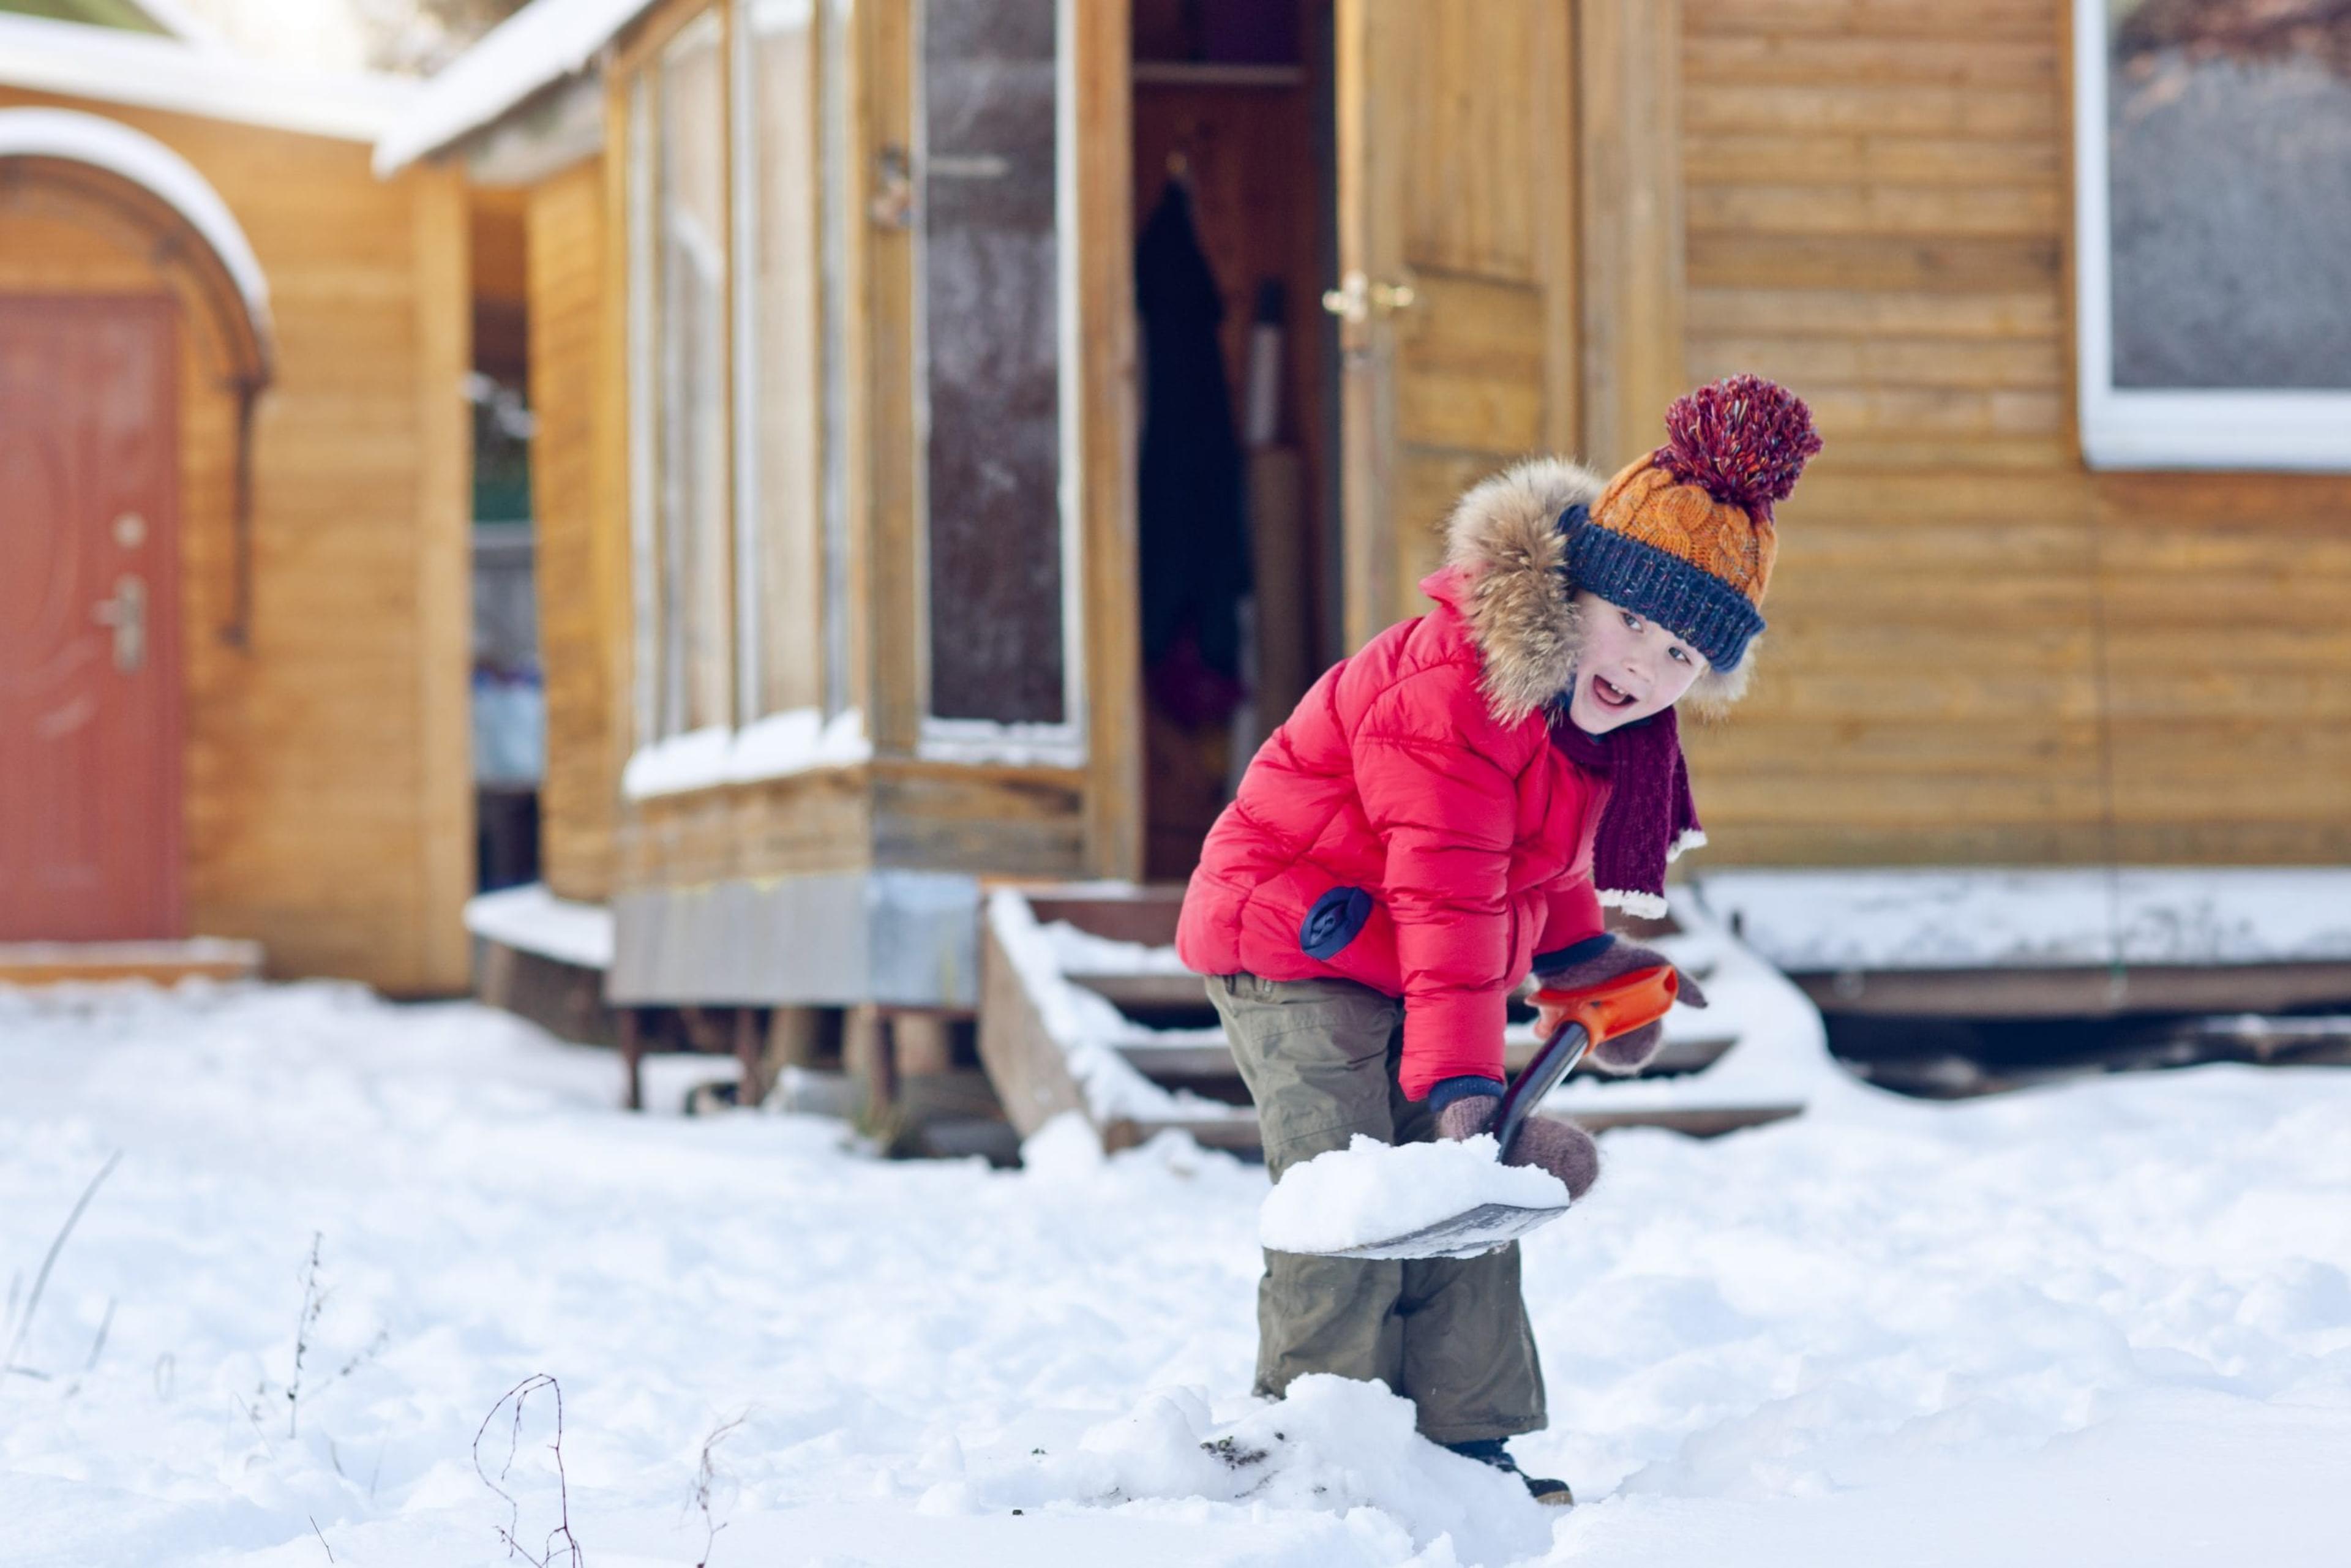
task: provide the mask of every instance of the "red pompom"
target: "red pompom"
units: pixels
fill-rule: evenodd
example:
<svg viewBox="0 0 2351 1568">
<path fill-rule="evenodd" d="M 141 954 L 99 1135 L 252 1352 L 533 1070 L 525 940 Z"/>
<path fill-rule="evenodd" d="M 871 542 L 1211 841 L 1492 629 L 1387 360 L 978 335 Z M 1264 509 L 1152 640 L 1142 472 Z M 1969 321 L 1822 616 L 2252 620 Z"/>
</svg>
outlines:
<svg viewBox="0 0 2351 1568">
<path fill-rule="evenodd" d="M 1808 459 L 1823 449 L 1805 402 L 1794 393 L 1760 376 L 1742 374 L 1718 381 L 1675 401 L 1665 418 L 1670 443 L 1655 453 L 1653 460 L 1680 482 L 1700 484 L 1717 501 L 1741 506 L 1759 519 L 1770 520 L 1773 503 L 1790 495 Z"/>
</svg>

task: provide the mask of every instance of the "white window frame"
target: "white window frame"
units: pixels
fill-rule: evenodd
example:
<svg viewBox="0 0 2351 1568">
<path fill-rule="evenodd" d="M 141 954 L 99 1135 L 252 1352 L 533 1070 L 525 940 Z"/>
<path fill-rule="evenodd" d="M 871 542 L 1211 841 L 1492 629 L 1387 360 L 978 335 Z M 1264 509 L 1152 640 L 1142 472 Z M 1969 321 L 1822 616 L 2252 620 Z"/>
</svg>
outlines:
<svg viewBox="0 0 2351 1568">
<path fill-rule="evenodd" d="M 733 0 L 712 0 L 634 67 L 626 87 L 629 97 L 623 174 L 626 234 L 625 315 L 628 483 L 631 562 L 633 727 L 639 752 L 685 741 L 702 746 L 740 726 L 743 702 L 741 503 L 735 493 L 740 467 L 737 389 L 730 383 L 721 398 L 720 413 L 728 421 L 729 556 L 729 692 L 725 718 L 701 728 L 664 729 L 667 683 L 683 677 L 671 668 L 670 625 L 664 620 L 667 568 L 674 543 L 664 535 L 662 513 L 664 418 L 661 403 L 661 333 L 673 328 L 662 316 L 667 236 L 662 232 L 664 70 L 670 51 L 695 28 L 716 24 L 724 38 L 731 33 Z M 726 288 L 727 376 L 739 379 L 740 325 L 737 319 L 737 227 L 730 108 L 726 225 L 716 240 L 730 271 Z"/>
<path fill-rule="evenodd" d="M 1084 413 L 1079 295 L 1076 68 L 1073 44 L 1078 0 L 1057 0 L 1055 50 L 1055 208 L 1058 338 L 1059 470 L 1057 490 L 1061 565 L 1061 622 L 1065 718 L 1059 723 L 1008 723 L 981 719 L 940 717 L 932 713 L 931 567 L 929 547 L 929 326 L 926 280 L 928 148 L 924 66 L 929 5 L 941 0 L 921 0 L 912 31 L 914 96 L 909 177 L 916 193 L 914 243 L 914 449 L 915 545 L 920 601 L 916 628 L 921 698 L 917 753 L 923 758 L 952 762 L 1081 768 L 1089 758 L 1084 659 L 1082 502 Z"/>
<path fill-rule="evenodd" d="M 653 94 L 649 73 L 641 70 L 628 87 L 630 96 L 625 169 L 627 239 L 626 321 L 630 526 L 632 577 L 634 728 L 640 748 L 660 740 L 657 679 L 661 630 L 658 624 L 655 476 L 657 432 L 654 403 L 653 323 L 656 284 Z"/>
<path fill-rule="evenodd" d="M 2106 0 L 2074 0 L 2074 206 L 2078 408 L 2081 445 L 2085 461 L 2095 468 L 2351 471 L 2351 392 L 2117 389 L 2113 380 L 2111 240 L 2107 144 L 2109 45 Z"/>
<path fill-rule="evenodd" d="M 758 451 L 758 373 L 756 357 L 758 278 L 756 266 L 758 161 L 754 144 L 756 125 L 747 0 L 728 0 L 726 24 L 730 208 L 731 370 L 732 377 L 735 633 L 735 722 L 738 728 L 762 717 L 760 695 L 764 647 L 758 539 L 761 465 Z"/>
<path fill-rule="evenodd" d="M 851 0 L 797 0 L 806 10 L 817 58 L 811 75 L 817 129 L 815 178 L 820 191 L 818 248 L 809 260 L 817 271 L 819 339 L 817 476 L 819 573 L 820 718 L 831 722 L 855 705 L 848 671 L 852 587 L 848 511 L 842 293 L 847 271 L 847 120 L 841 106 L 852 102 L 847 47 Z M 752 13 L 761 0 L 729 0 L 733 8 L 729 82 L 734 266 L 735 473 L 737 582 L 737 725 L 747 726 L 779 713 L 762 699 L 765 632 L 761 501 L 769 476 L 760 450 L 760 278 L 755 262 L 763 208 Z"/>
</svg>

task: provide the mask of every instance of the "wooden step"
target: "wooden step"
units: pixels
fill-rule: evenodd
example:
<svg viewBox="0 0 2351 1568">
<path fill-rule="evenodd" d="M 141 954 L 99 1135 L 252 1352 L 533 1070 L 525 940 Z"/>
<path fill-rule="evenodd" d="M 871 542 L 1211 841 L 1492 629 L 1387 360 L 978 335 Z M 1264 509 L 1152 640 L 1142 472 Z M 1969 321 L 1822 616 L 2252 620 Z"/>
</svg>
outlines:
<svg viewBox="0 0 2351 1568">
<path fill-rule="evenodd" d="M 1155 1082 L 1189 1087 L 1238 1076 L 1228 1044 L 1219 1033 L 1216 1038 L 1167 1042 L 1138 1040 L 1118 1042 L 1122 1058 Z M 1736 1041 L 1735 1034 L 1713 1033 L 1703 1036 L 1684 1036 L 1668 1040 L 1647 1070 L 1651 1076 L 1698 1071 L 1720 1058 Z M 1511 1074 L 1520 1071 L 1536 1054 L 1538 1041 L 1515 1036 L 1505 1044 L 1505 1066 Z"/>
<path fill-rule="evenodd" d="M 1061 920 L 1097 938 L 1164 949 L 1173 941 L 1183 890 L 1095 885 L 997 889 L 984 926 L 979 1049 L 1011 1121 L 1025 1135 L 1061 1112 L 1075 1111 L 1090 1119 L 1108 1147 L 1127 1146 L 1174 1128 L 1208 1146 L 1248 1152 L 1258 1148 L 1258 1124 L 1199 977 L 1165 967 L 1164 951 L 1144 962 L 1081 946 L 1064 969 L 1048 927 Z M 1706 1136 L 1801 1113 L 1805 1070 L 1757 1083 L 1751 1070 L 1717 1095 L 1700 1077 L 1685 1092 L 1666 1082 L 1699 1074 L 1739 1049 L 1754 1019 L 1721 1009 L 1683 1020 L 1698 1032 L 1677 1033 L 1614 1106 L 1579 1104 L 1573 1113 L 1593 1128 L 1648 1124 Z M 1701 980 L 1729 960 L 1737 937 L 1708 925 L 1708 941 L 1692 945 L 1685 960 Z M 1536 1051 L 1531 1028 L 1520 1021 L 1506 1041 L 1505 1064 L 1516 1072 Z M 1636 940 L 1675 936 L 1682 926 L 1670 921 L 1611 923 Z M 1779 1011 L 1812 1012 L 1800 993 L 1775 975 Z M 1113 1024 L 1070 999 L 1089 992 L 1124 1017 Z M 1747 991 L 1768 968 L 1740 948 L 1738 961 Z M 1081 1041 L 1066 1049 L 1046 1025 L 1049 1015 L 1081 1031 Z M 1113 1054 L 1119 1072 L 1107 1077 L 1099 1053 Z M 1809 1046 L 1826 1063 L 1824 1041 Z"/>
<path fill-rule="evenodd" d="M 180 941 L 0 944 L 0 985 L 31 987 L 62 984 L 140 981 L 168 987 L 187 979 L 229 981 L 258 978 L 264 967 L 264 950 L 257 942 L 202 937 Z"/>
</svg>

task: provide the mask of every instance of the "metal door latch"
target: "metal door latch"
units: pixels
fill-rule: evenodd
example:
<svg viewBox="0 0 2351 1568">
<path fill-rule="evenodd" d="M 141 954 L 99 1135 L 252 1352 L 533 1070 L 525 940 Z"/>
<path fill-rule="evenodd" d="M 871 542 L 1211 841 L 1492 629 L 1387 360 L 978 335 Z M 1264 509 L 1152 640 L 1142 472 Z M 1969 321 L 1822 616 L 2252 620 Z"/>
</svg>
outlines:
<svg viewBox="0 0 2351 1568">
<path fill-rule="evenodd" d="M 118 579 L 112 596 L 93 605 L 92 617 L 99 624 L 110 627 L 114 634 L 114 664 L 120 673 L 135 673 L 143 667 L 146 638 L 147 588 L 142 578 L 127 572 Z"/>
<path fill-rule="evenodd" d="M 1338 287 L 1325 291 L 1321 300 L 1325 310 L 1351 325 L 1360 325 L 1374 315 L 1386 316 L 1410 309 L 1417 303 L 1417 289 L 1409 277 L 1373 282 L 1361 269 L 1352 269 L 1344 275 Z"/>
</svg>

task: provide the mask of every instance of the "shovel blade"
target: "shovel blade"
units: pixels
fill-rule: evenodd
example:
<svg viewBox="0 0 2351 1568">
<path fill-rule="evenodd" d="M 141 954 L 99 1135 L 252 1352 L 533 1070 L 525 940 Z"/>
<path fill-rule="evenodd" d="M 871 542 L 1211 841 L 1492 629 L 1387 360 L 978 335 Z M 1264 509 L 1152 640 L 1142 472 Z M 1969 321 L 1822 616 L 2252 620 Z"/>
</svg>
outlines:
<svg viewBox="0 0 2351 1568">
<path fill-rule="evenodd" d="M 1569 1211 L 1566 1205 L 1533 1207 L 1486 1202 L 1447 1218 L 1388 1239 L 1361 1244 L 1321 1255 L 1364 1260 L 1412 1260 L 1441 1257 L 1465 1259 L 1492 1251 Z"/>
</svg>

